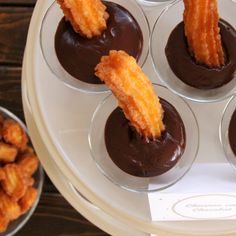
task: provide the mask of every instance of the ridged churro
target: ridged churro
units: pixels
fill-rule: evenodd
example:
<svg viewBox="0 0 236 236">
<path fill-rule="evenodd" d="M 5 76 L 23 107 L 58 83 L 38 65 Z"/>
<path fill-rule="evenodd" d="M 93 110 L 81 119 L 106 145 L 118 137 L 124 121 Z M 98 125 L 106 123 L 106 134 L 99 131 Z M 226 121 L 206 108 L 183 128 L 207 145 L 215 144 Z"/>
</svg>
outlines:
<svg viewBox="0 0 236 236">
<path fill-rule="evenodd" d="M 185 34 L 186 35 L 190 52 L 194 57 L 197 63 L 206 65 L 210 67 L 219 67 L 224 65 L 224 53 L 221 40 L 220 30 L 218 24 L 219 18 L 217 6 L 217 0 L 184 0 L 185 8 L 184 12 Z"/>
<path fill-rule="evenodd" d="M 119 101 L 119 105 L 123 110 L 126 117 L 130 122 L 132 126 L 136 128 L 137 132 L 144 137 L 152 139 L 159 138 L 164 129 L 163 118 L 163 112 L 162 107 L 150 81 L 139 66 L 134 58 L 123 51 L 114 51 L 110 51 L 109 56 L 103 56 L 100 63 L 95 67 L 96 75 L 108 86 Z"/>
<path fill-rule="evenodd" d="M 106 11 L 106 7 L 102 2 L 101 0 L 57 0 L 57 1 L 60 5 L 62 9 L 66 19 L 69 20 L 75 31 L 79 33 L 83 36 L 88 38 L 92 38 L 92 37 L 101 35 L 101 34 L 107 27 L 107 26 L 106 22 L 109 17 L 109 15 Z"/>
</svg>

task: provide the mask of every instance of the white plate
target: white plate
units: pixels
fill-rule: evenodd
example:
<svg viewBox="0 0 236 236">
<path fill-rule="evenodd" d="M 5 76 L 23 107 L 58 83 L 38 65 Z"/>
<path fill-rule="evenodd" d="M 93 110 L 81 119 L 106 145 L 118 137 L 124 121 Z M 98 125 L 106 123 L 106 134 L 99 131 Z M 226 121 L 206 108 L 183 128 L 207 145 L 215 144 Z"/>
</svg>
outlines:
<svg viewBox="0 0 236 236">
<path fill-rule="evenodd" d="M 26 80 L 29 96 L 29 101 L 31 105 L 33 117 L 38 129 L 40 136 L 42 137 L 51 157 L 66 177 L 84 196 L 111 216 L 133 227 L 146 232 L 164 235 L 194 235 L 194 232 L 198 235 L 203 233 L 211 235 L 226 235 L 236 229 L 232 222 L 221 222 L 216 224 L 216 222 L 178 222 L 174 223 L 164 222 L 152 222 L 151 220 L 147 195 L 145 194 L 137 194 L 123 190 L 109 182 L 97 169 L 89 153 L 89 149 L 87 137 L 88 129 L 93 112 L 99 101 L 107 94 L 87 94 L 79 92 L 67 87 L 51 74 L 44 61 L 39 46 L 39 29 L 42 18 L 47 8 L 53 1 L 38 1 L 31 23 L 27 45 L 29 50 L 29 56 L 27 57 Z M 211 127 L 202 131 L 201 149 L 199 155 L 198 162 L 205 162 L 206 150 L 208 154 L 207 162 L 225 162 L 220 145 L 209 150 L 209 144 L 216 144 L 218 137 L 217 135 L 218 117 L 220 121 L 220 112 L 226 103 L 221 103 L 212 105 L 210 111 L 215 120 L 211 122 Z M 151 23 L 152 23 L 162 8 L 158 5 L 156 8 L 148 9 Z M 149 58 L 144 69 L 152 79 L 156 77 Z M 208 105 L 202 105 L 191 103 L 191 105 L 197 114 L 200 111 L 209 111 Z M 201 125 L 205 123 L 207 117 L 198 114 L 198 120 Z M 213 138 L 211 143 L 206 134 L 210 134 Z"/>
</svg>

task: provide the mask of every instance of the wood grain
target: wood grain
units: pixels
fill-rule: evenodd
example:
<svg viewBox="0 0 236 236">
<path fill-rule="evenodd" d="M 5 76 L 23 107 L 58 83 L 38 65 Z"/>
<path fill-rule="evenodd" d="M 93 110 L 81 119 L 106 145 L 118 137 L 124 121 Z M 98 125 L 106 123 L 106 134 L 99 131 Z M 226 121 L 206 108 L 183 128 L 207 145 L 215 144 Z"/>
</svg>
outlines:
<svg viewBox="0 0 236 236">
<path fill-rule="evenodd" d="M 24 121 L 23 111 L 22 107 L 21 90 L 21 79 L 20 81 L 21 73 L 21 68 L 17 67 L 10 67 L 0 66 L 0 106 L 4 107 L 8 109 L 19 117 L 20 119 Z"/>
<path fill-rule="evenodd" d="M 23 54 L 25 46 L 28 29 L 29 24 L 33 9 L 24 7 L 0 7 L 0 64 L 9 65 L 21 65 L 22 61 Z"/>
<path fill-rule="evenodd" d="M 15 235 L 20 236 L 44 236 L 42 235 L 54 236 L 58 235 L 63 236 L 104 236 L 109 235 L 103 232 L 85 219 L 85 218 L 78 213 L 59 195 L 53 195 L 43 194 L 41 198 L 40 202 L 34 214 L 27 224 L 20 232 Z"/>
<path fill-rule="evenodd" d="M 22 5 L 26 6 L 28 5 L 32 6 L 35 5 L 36 1 L 37 0 L 0 0 L 0 5 Z"/>
</svg>

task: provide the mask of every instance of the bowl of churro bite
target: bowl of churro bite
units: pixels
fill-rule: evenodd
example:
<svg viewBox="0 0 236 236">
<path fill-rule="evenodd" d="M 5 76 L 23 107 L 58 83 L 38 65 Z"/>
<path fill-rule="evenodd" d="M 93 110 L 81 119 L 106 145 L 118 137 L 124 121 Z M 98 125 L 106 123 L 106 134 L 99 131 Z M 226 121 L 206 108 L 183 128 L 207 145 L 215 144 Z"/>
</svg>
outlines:
<svg viewBox="0 0 236 236">
<path fill-rule="evenodd" d="M 102 173 L 115 184 L 125 189 L 138 192 L 149 192 L 163 189 L 177 182 L 190 168 L 198 152 L 199 138 L 199 134 L 198 125 L 194 114 L 186 102 L 181 98 L 172 93 L 166 88 L 160 85 L 153 84 L 138 65 L 135 59 L 123 51 L 119 51 L 111 50 L 108 56 L 103 56 L 100 63 L 95 68 L 96 74 L 112 91 L 113 95 L 110 95 L 103 100 L 97 108 L 93 116 L 88 137 L 89 141 L 91 154 Z"/>
<path fill-rule="evenodd" d="M 225 155 L 234 168 L 236 168 L 236 137 L 235 133 L 236 129 L 236 96 L 233 96 L 226 105 L 221 122 L 220 129 L 220 138 L 225 154 Z"/>
<path fill-rule="evenodd" d="M 236 33 L 235 29 L 236 23 L 236 5 L 232 0 L 206 1 L 195 1 L 185 0 L 183 1 L 177 0 L 164 9 L 155 24 L 151 37 L 151 50 L 152 58 L 155 70 L 159 77 L 170 90 L 183 97 L 199 102 L 208 102 L 219 101 L 228 98 L 236 92 Z"/>
<path fill-rule="evenodd" d="M 0 108 L 0 183 L 0 235 L 2 236 L 9 235 L 7 236 L 13 235 L 23 227 L 33 213 L 36 207 L 40 197 L 44 178 L 43 170 L 33 149 L 25 126 L 16 116 L 9 111 L 1 107 Z"/>
<path fill-rule="evenodd" d="M 45 60 L 52 73 L 63 82 L 67 85 L 80 91 L 97 93 L 107 91 L 108 89 L 101 80 L 94 75 L 94 69 L 102 56 L 107 54 L 111 50 L 123 50 L 134 56 L 140 65 L 145 64 L 149 49 L 149 33 L 150 35 L 149 25 L 143 10 L 135 0 L 122 0 L 102 1 L 98 0 L 78 1 L 70 1 L 58 0 L 51 5 L 45 15 L 41 26 L 40 35 L 40 40 L 41 50 Z"/>
</svg>

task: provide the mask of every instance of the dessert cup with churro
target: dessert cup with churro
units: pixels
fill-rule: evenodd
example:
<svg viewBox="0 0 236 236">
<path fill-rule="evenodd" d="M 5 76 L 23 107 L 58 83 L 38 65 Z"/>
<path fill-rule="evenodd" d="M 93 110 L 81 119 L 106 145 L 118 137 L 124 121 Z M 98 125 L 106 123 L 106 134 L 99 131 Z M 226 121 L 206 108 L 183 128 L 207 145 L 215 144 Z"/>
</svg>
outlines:
<svg viewBox="0 0 236 236">
<path fill-rule="evenodd" d="M 102 56 L 107 54 L 110 49 L 124 50 L 136 57 L 141 67 L 145 62 L 148 54 L 149 44 L 149 26 L 145 14 L 142 9 L 135 0 L 127 1 L 123 0 L 103 1 L 97 0 L 94 2 L 82 0 L 76 1 L 59 0 L 50 6 L 45 15 L 41 26 L 40 37 L 41 50 L 45 60 L 51 72 L 65 84 L 77 90 L 88 92 L 103 92 L 108 90 L 106 86 L 94 75 L 94 68 Z"/>
<path fill-rule="evenodd" d="M 235 45 L 236 39 L 235 27 L 236 17 L 235 13 L 236 5 L 233 1 L 228 0 L 210 1 L 199 1 L 201 5 L 188 6 L 189 1 L 181 1 L 177 0 L 168 6 L 162 13 L 156 21 L 151 37 L 151 51 L 153 63 L 158 76 L 170 90 L 183 97 L 200 102 L 210 102 L 222 100 L 231 96 L 236 90 L 236 80 L 235 76 L 236 66 L 236 49 Z M 217 11 L 217 2 L 218 4 L 218 14 Z"/>
<path fill-rule="evenodd" d="M 236 168 L 236 122 L 236 96 L 233 96 L 229 101 L 226 106 L 224 111 L 220 126 L 220 138 L 227 160 L 231 163 L 234 168 Z"/>
<path fill-rule="evenodd" d="M 197 154 L 198 148 L 198 125 L 192 110 L 184 100 L 172 93 L 166 88 L 160 85 L 155 84 L 153 85 L 132 57 L 121 51 L 111 51 L 109 56 L 104 56 L 96 68 L 96 75 L 112 90 L 113 94 L 108 96 L 100 103 L 95 112 L 92 119 L 89 133 L 89 137 L 90 150 L 96 164 L 103 174 L 114 183 L 121 187 L 132 191 L 141 192 L 149 192 L 163 189 L 177 182 L 190 168 Z"/>
</svg>

